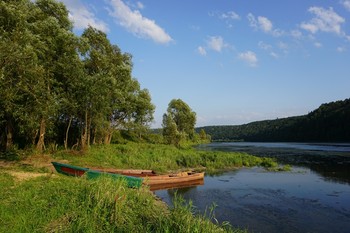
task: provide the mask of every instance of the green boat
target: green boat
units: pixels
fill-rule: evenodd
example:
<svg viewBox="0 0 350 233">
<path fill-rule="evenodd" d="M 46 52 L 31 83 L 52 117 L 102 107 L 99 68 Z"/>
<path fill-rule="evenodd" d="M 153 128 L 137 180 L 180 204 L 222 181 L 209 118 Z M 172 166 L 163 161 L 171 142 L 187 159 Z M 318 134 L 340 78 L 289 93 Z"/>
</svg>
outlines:
<svg viewBox="0 0 350 233">
<path fill-rule="evenodd" d="M 143 180 L 142 178 L 134 177 L 111 173 L 98 171 L 87 168 L 66 164 L 56 162 L 52 162 L 53 165 L 58 173 L 59 173 L 70 176 L 80 177 L 86 174 L 87 179 L 95 179 L 104 176 L 112 177 L 114 179 L 124 179 L 129 187 L 134 188 L 139 188 L 142 184 Z"/>
</svg>

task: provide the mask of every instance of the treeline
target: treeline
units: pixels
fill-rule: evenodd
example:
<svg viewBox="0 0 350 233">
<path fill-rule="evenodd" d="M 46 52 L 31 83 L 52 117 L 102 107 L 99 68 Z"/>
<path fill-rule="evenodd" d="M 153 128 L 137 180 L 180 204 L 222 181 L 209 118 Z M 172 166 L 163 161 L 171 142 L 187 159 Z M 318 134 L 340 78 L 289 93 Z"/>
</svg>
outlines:
<svg viewBox="0 0 350 233">
<path fill-rule="evenodd" d="M 64 4 L 51 0 L 15 0 L 11 1 L 0 1 L 0 150 L 9 150 L 14 147 L 23 148 L 29 146 L 35 147 L 39 151 L 43 151 L 48 143 L 62 145 L 66 148 L 76 147 L 82 149 L 87 148 L 90 144 L 105 143 L 110 143 L 113 133 L 120 129 L 133 131 L 140 135 L 145 132 L 153 118 L 154 107 L 148 90 L 140 88 L 138 81 L 132 77 L 132 56 L 127 53 L 123 53 L 118 46 L 110 43 L 106 34 L 91 27 L 87 28 L 81 36 L 76 36 L 72 31 L 72 23 L 68 17 L 68 12 Z"/>
<path fill-rule="evenodd" d="M 197 128 L 197 132 L 204 129 L 206 133 L 211 135 L 212 140 L 221 141 L 250 141 L 273 142 L 350 142 L 350 98 L 343 101 L 339 101 L 323 104 L 317 109 L 306 115 L 280 119 L 260 121 L 238 126 L 209 126 Z"/>
</svg>

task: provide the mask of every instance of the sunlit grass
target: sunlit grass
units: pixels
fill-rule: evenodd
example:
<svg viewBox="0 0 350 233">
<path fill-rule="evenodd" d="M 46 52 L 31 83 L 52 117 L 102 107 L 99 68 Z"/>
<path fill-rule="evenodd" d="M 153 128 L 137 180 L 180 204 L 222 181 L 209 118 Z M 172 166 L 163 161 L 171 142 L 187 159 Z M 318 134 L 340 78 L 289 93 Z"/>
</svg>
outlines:
<svg viewBox="0 0 350 233">
<path fill-rule="evenodd" d="M 55 158 L 60 159 L 66 159 L 77 165 L 85 166 L 123 168 L 146 169 L 151 169 L 161 173 L 178 170 L 191 169 L 204 170 L 208 172 L 213 172 L 219 170 L 243 167 L 262 166 L 271 168 L 278 165 L 273 159 L 267 158 L 262 158 L 249 155 L 245 153 L 233 152 L 207 151 L 200 151 L 192 147 L 182 148 L 177 148 L 173 146 L 158 144 L 136 143 L 127 143 L 127 144 L 95 146 L 90 149 L 85 155 L 73 155 L 69 153 L 63 152 L 56 153 Z"/>
<path fill-rule="evenodd" d="M 204 216 L 194 216 L 192 206 L 184 203 L 181 198 L 176 201 L 174 207 L 169 209 L 165 204 L 156 200 L 151 192 L 146 189 L 129 189 L 123 182 L 105 178 L 93 181 L 89 180 L 62 176 L 46 176 L 15 184 L 11 180 L 10 174 L 0 173 L 0 232 L 127 232 L 243 232 L 230 227 L 213 224 L 210 219 Z"/>
</svg>

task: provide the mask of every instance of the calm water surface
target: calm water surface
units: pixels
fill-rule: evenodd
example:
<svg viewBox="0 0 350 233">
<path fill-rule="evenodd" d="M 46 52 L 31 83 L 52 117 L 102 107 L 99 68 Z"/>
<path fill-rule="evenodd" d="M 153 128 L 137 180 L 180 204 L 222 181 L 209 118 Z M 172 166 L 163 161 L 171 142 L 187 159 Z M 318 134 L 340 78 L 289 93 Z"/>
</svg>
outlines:
<svg viewBox="0 0 350 233">
<path fill-rule="evenodd" d="M 183 195 L 185 199 L 191 200 L 198 211 L 203 213 L 212 203 L 216 203 L 215 216 L 219 222 L 228 221 L 232 226 L 244 228 L 252 232 L 350 232 L 350 144 L 306 144 L 280 143 L 218 143 L 201 146 L 201 149 L 216 150 L 247 151 L 256 155 L 270 156 L 278 159 L 283 162 L 292 160 L 293 168 L 292 172 L 268 172 L 260 168 L 242 169 L 215 176 L 205 176 L 205 185 L 196 187 L 171 190 L 158 191 L 155 193 L 170 205 L 175 193 Z M 285 158 L 295 156 L 291 159 Z"/>
</svg>

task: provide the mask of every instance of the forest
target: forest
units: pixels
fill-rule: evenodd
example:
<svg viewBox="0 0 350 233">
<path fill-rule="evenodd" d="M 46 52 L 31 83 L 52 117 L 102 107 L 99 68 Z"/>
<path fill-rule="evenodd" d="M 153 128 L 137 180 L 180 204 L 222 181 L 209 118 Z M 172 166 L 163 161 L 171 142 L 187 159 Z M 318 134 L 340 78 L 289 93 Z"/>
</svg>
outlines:
<svg viewBox="0 0 350 233">
<path fill-rule="evenodd" d="M 68 16 L 68 12 L 64 4 L 53 0 L 15 0 L 13 1 L 0 1 L 0 151 L 6 151 L 15 147 L 20 148 L 33 147 L 39 152 L 45 150 L 48 145 L 54 146 L 61 145 L 66 148 L 86 148 L 91 144 L 110 144 L 113 133 L 119 130 L 132 130 L 139 135 L 143 134 L 148 128 L 153 119 L 153 114 L 155 107 L 151 102 L 151 97 L 147 89 L 142 89 L 139 83 L 132 75 L 133 62 L 131 54 L 123 53 L 117 45 L 111 44 L 105 33 L 91 27 L 86 28 L 80 37 L 72 32 L 73 25 Z"/>
<path fill-rule="evenodd" d="M 320 107 L 306 115 L 284 118 L 273 120 L 267 120 L 254 122 L 242 125 L 228 126 L 209 126 L 196 128 L 197 133 L 203 130 L 210 135 L 213 141 L 230 141 L 275 142 L 350 142 L 350 99 L 344 99 L 346 100 L 332 102 L 320 105 Z"/>
</svg>

